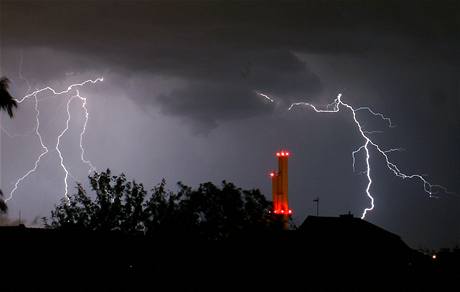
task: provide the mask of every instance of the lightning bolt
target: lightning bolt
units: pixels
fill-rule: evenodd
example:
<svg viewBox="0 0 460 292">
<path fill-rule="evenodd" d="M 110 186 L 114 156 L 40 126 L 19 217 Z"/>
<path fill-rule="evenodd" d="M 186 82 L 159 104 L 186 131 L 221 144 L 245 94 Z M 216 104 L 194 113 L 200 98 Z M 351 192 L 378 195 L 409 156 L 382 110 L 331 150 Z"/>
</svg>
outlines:
<svg viewBox="0 0 460 292">
<path fill-rule="evenodd" d="M 79 144 L 81 151 L 81 160 L 86 164 L 89 166 L 88 174 L 89 174 L 94 171 L 96 171 L 96 169 L 90 160 L 85 159 L 85 150 L 83 146 L 83 137 L 86 131 L 87 124 L 89 119 L 89 114 L 88 110 L 86 106 L 87 100 L 86 98 L 80 96 L 78 90 L 77 91 L 77 96 L 82 102 L 82 108 L 84 111 L 85 115 L 85 119 L 84 123 L 83 128 L 80 134 L 80 139 Z"/>
<path fill-rule="evenodd" d="M 259 92 L 257 91 L 255 91 L 256 94 L 263 97 L 273 103 L 274 101 L 274 99 L 267 95 Z"/>
<path fill-rule="evenodd" d="M 67 89 L 59 92 L 52 88 L 48 86 L 41 89 L 39 89 L 31 93 L 26 95 L 20 99 L 16 99 L 17 102 L 20 103 L 30 98 L 36 94 L 38 94 L 45 91 L 50 91 L 55 95 L 60 95 L 68 93 L 74 88 L 77 87 L 82 87 L 89 83 L 96 84 L 97 82 L 101 82 L 103 81 L 103 77 L 99 77 L 99 78 L 92 80 L 90 79 L 83 82 L 70 85 Z"/>
<path fill-rule="evenodd" d="M 55 147 L 60 159 L 60 165 L 65 173 L 64 182 L 65 186 L 64 197 L 68 201 L 68 183 L 67 181 L 69 176 L 73 178 L 64 163 L 64 158 L 60 150 L 60 140 L 69 128 L 69 123 L 71 118 L 70 111 L 70 104 L 76 97 L 82 101 L 82 105 L 85 115 L 85 120 L 83 128 L 80 134 L 80 141 L 81 157 L 82 161 L 90 167 L 89 173 L 90 172 L 96 169 L 95 168 L 90 161 L 85 159 L 84 156 L 83 137 L 86 131 L 87 124 L 89 117 L 89 113 L 86 104 L 87 99 L 81 96 L 77 88 L 85 86 L 87 84 L 95 84 L 104 80 L 102 76 L 93 80 L 91 79 L 78 83 L 72 84 L 62 91 L 58 91 L 48 86 L 26 94 L 25 96 L 19 99 L 15 99 L 18 103 L 22 103 L 34 97 L 35 102 L 36 122 L 35 133 L 39 139 L 41 146 L 43 150 L 35 162 L 33 168 L 28 171 L 21 177 L 17 180 L 9 195 L 5 200 L 6 202 L 12 199 L 20 184 L 30 175 L 36 172 L 39 166 L 41 159 L 49 152 L 48 148 L 44 145 L 40 131 L 40 115 L 38 94 L 48 91 L 50 91 L 54 96 L 67 94 L 74 89 L 76 90 L 76 94 L 67 101 L 66 111 L 67 109 L 67 117 L 65 127 L 58 136 L 57 142 Z M 29 87 L 29 92 L 30 90 L 29 83 L 27 83 Z"/>
<path fill-rule="evenodd" d="M 405 149 L 397 148 L 383 150 L 381 146 L 374 142 L 368 135 L 376 132 L 374 131 L 365 131 L 357 117 L 357 112 L 362 111 L 366 111 L 372 115 L 385 121 L 388 125 L 391 128 L 395 127 L 391 119 L 380 113 L 374 111 L 368 107 L 364 107 L 354 108 L 341 100 L 342 95 L 338 94 L 337 98 L 331 103 L 320 108 L 308 102 L 300 102 L 292 103 L 287 110 L 291 111 L 295 107 L 301 106 L 310 108 L 317 113 L 338 113 L 342 107 L 350 111 L 354 122 L 364 142 L 359 148 L 352 152 L 353 164 L 353 169 L 355 172 L 355 155 L 364 150 L 365 155 L 366 169 L 364 172 L 367 178 L 367 183 L 365 192 L 370 201 L 370 206 L 364 209 L 361 218 L 364 219 L 368 213 L 374 209 L 374 198 L 371 193 L 372 180 L 371 173 L 371 166 L 370 161 L 371 155 L 370 148 L 375 149 L 383 158 L 388 169 L 396 176 L 403 179 L 415 179 L 421 182 L 423 186 L 424 192 L 428 194 L 430 198 L 437 198 L 437 196 L 441 191 L 447 194 L 454 194 L 448 191 L 446 187 L 437 184 L 433 184 L 428 181 L 421 174 L 407 174 L 401 171 L 397 165 L 390 160 L 388 154 L 397 151 L 402 151 Z"/>
<path fill-rule="evenodd" d="M 68 181 L 69 172 L 66 167 L 64 163 L 64 159 L 61 152 L 59 147 L 60 145 L 60 141 L 63 135 L 68 131 L 69 127 L 69 123 L 71 118 L 70 111 L 70 104 L 74 98 L 76 98 L 79 94 L 77 89 L 77 95 L 71 97 L 68 101 L 66 107 L 67 114 L 66 125 L 64 129 L 58 136 L 57 142 L 55 148 L 58 153 L 60 160 L 60 164 L 65 173 L 64 181 L 65 187 L 64 193 L 64 197 L 69 203 L 68 192 L 68 184 L 67 179 Z"/>
<path fill-rule="evenodd" d="M 17 180 L 14 186 L 9 195 L 5 200 L 5 202 L 7 202 L 12 199 L 13 195 L 18 188 L 19 184 L 26 178 L 37 170 L 40 161 L 42 157 L 46 155 L 49 151 L 47 147 L 44 145 L 42 137 L 39 130 L 40 128 L 40 120 L 39 118 L 40 114 L 39 107 L 39 103 L 36 93 L 34 96 L 35 103 L 36 121 L 36 125 L 35 132 L 39 139 L 40 144 L 43 150 L 41 154 L 40 154 L 35 162 L 34 167 L 31 169 L 24 175 Z"/>
</svg>

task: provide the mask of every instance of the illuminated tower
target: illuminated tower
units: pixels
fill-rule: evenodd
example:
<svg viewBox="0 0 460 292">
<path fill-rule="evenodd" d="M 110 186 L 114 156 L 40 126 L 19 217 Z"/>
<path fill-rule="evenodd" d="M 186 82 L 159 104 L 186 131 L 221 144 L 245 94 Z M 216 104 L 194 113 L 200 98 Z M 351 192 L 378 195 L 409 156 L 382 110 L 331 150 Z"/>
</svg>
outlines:
<svg viewBox="0 0 460 292">
<path fill-rule="evenodd" d="M 290 153 L 286 151 L 282 151 L 275 153 L 278 158 L 278 172 L 271 172 L 270 174 L 272 181 L 273 212 L 275 214 L 283 216 L 287 218 L 292 215 L 292 211 L 289 207 L 288 202 L 288 158 Z"/>
</svg>

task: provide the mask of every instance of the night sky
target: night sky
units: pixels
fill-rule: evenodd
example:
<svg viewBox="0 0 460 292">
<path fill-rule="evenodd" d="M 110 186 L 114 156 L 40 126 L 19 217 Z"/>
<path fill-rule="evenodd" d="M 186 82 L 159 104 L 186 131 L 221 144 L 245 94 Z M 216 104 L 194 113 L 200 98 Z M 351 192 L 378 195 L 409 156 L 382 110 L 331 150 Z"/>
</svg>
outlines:
<svg viewBox="0 0 460 292">
<path fill-rule="evenodd" d="M 116 174 L 123 172 L 150 187 L 165 177 L 172 190 L 178 180 L 193 186 L 208 181 L 218 183 L 224 179 L 244 188 L 259 188 L 271 199 L 269 171 L 277 167 L 275 152 L 280 149 L 290 149 L 290 203 L 297 224 L 316 212 L 314 198 L 320 197 L 320 215 L 333 216 L 350 212 L 359 217 L 370 202 L 365 193 L 366 182 L 364 155 L 359 156 L 353 173 L 351 152 L 364 144 L 349 112 L 320 114 L 306 108 L 287 110 L 291 102 L 304 101 L 317 105 L 330 103 L 340 92 L 344 102 L 356 107 L 367 106 L 390 117 L 397 128 L 388 128 L 385 122 L 363 112 L 358 115 L 366 129 L 384 131 L 370 136 L 384 149 L 400 147 L 406 151 L 390 153 L 389 157 L 407 174 L 424 174 L 430 182 L 446 186 L 450 191 L 460 193 L 460 2 L 454 1 L 158 1 L 0 1 L 0 75 L 10 77 L 12 94 L 19 98 L 27 93 L 29 82 L 33 89 L 50 85 L 62 91 L 73 83 L 104 76 L 104 82 L 82 87 L 79 94 L 88 98 L 89 122 L 84 142 L 86 155 L 100 171 L 109 168 Z M 371 149 L 372 191 L 375 198 L 375 209 L 367 215 L 367 220 L 401 236 L 412 247 L 451 247 L 460 243 L 460 195 L 440 193 L 438 199 L 429 198 L 419 180 L 398 179 L 387 168 L 381 156 Z M 62 197 L 64 176 L 55 147 L 58 133 L 65 127 L 67 96 L 54 96 L 48 93 L 39 94 L 43 140 L 50 150 L 35 174 L 26 179 L 9 202 L 9 216 L 15 219 L 20 211 L 29 224 L 41 224 L 34 219 L 45 216 Z M 31 168 L 41 149 L 34 131 L 35 121 L 34 102 L 21 103 L 14 119 L 1 112 L 1 127 L 15 137 L 1 133 L 0 188 L 8 195 L 17 179 Z M 76 102 L 71 108 L 70 130 L 62 139 L 62 151 L 70 171 L 77 180 L 86 182 L 87 168 L 80 160 L 79 134 L 85 118 Z M 273 103 L 258 95 L 257 90 L 276 98 Z M 70 191 L 74 193 L 75 181 L 70 179 Z"/>
</svg>

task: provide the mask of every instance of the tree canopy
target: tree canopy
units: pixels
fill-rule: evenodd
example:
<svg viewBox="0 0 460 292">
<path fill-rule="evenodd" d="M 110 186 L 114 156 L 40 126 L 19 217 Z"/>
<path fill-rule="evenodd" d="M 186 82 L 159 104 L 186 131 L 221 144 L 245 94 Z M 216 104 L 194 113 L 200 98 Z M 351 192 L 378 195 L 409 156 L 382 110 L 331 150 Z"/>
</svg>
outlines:
<svg viewBox="0 0 460 292">
<path fill-rule="evenodd" d="M 17 103 L 15 99 L 11 96 L 8 90 L 9 84 L 9 79 L 5 77 L 1 77 L 0 80 L 0 110 L 2 110 L 6 111 L 11 118 L 14 116 L 13 108 L 17 108 Z"/>
<path fill-rule="evenodd" d="M 9 86 L 9 79 L 5 77 L 1 77 L 0 80 L 0 111 L 6 111 L 10 117 L 11 118 L 13 118 L 14 114 L 13 109 L 17 107 L 17 103 L 16 101 L 11 95 L 8 90 Z M 8 212 L 7 211 L 7 206 L 4 200 L 3 199 L 3 194 L 1 190 L 0 191 L 0 214 Z"/>
<path fill-rule="evenodd" d="M 91 188 L 94 194 L 89 194 L 81 184 L 77 184 L 77 192 L 67 200 L 63 200 L 51 213 L 51 218 L 44 218 L 45 226 L 49 228 L 103 231 L 118 231 L 130 234 L 142 233 L 147 234 L 188 234 L 208 239 L 222 239 L 227 238 L 234 234 L 255 230 L 267 230 L 280 229 L 282 225 L 278 218 L 270 214 L 271 203 L 258 189 L 244 190 L 224 180 L 220 187 L 210 182 L 200 184 L 198 188 L 194 189 L 179 182 L 177 193 L 167 189 L 165 179 L 149 191 L 145 190 L 143 184 L 128 180 L 124 174 L 114 176 L 108 169 L 106 172 L 96 173 L 89 177 Z"/>
<path fill-rule="evenodd" d="M 6 204 L 4 200 L 3 199 L 3 193 L 0 189 L 0 214 L 5 213 L 7 212 L 7 208 L 8 209 Z"/>
</svg>

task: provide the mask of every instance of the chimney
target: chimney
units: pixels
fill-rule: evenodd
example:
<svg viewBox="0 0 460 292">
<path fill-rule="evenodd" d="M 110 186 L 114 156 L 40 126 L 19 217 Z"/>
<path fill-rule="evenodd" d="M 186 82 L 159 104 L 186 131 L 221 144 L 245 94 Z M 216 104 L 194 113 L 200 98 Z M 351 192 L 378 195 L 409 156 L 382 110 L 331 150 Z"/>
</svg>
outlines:
<svg viewBox="0 0 460 292">
<path fill-rule="evenodd" d="M 288 201 L 288 159 L 291 154 L 287 151 L 283 150 L 276 153 L 276 157 L 278 158 L 278 172 L 271 172 L 270 174 L 272 181 L 273 212 L 274 214 L 279 215 L 285 217 L 287 226 L 288 217 L 292 215 L 293 211 L 289 208 Z"/>
</svg>

